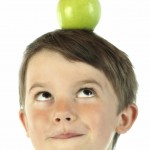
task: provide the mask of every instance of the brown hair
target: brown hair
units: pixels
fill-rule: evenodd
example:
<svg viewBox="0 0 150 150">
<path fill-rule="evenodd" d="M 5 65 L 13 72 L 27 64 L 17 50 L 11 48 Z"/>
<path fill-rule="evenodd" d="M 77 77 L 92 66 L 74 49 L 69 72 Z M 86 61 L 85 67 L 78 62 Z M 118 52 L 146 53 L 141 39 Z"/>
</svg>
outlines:
<svg viewBox="0 0 150 150">
<path fill-rule="evenodd" d="M 24 107 L 25 103 L 25 82 L 27 66 L 30 59 L 34 55 L 45 48 L 51 51 L 55 51 L 63 55 L 66 59 L 70 60 L 83 62 L 89 64 L 98 69 L 104 72 L 104 73 L 112 85 L 117 96 L 119 101 L 118 112 L 119 113 L 124 109 L 130 104 L 135 102 L 136 98 L 137 87 L 137 83 L 133 67 L 127 55 L 112 44 L 106 40 L 96 34 L 92 31 L 86 30 L 58 30 L 45 34 L 38 38 L 29 45 L 28 45 L 24 55 L 23 61 L 20 70 L 19 92 L 20 96 L 20 106 Z M 114 146 L 119 135 L 117 133 L 114 138 L 113 144 Z"/>
</svg>

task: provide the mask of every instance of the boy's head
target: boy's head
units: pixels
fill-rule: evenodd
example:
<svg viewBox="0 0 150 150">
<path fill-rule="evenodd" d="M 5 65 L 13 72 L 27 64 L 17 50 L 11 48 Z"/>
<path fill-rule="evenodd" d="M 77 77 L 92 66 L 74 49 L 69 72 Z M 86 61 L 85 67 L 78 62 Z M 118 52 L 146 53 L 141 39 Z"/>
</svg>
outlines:
<svg viewBox="0 0 150 150">
<path fill-rule="evenodd" d="M 91 31 L 83 30 L 56 30 L 56 31 L 48 33 L 40 37 L 28 46 L 25 52 L 23 62 L 20 71 L 20 83 L 19 87 L 20 95 L 20 104 L 22 109 L 20 111 L 20 117 L 26 130 L 28 135 L 31 139 L 36 150 L 62 149 L 69 150 L 79 149 L 94 150 L 103 150 L 107 149 L 111 150 L 114 146 L 119 135 L 127 131 L 132 125 L 137 115 L 137 108 L 135 104 L 137 88 L 137 83 L 132 65 L 126 54 L 118 49 L 110 43 L 97 35 Z"/>
</svg>

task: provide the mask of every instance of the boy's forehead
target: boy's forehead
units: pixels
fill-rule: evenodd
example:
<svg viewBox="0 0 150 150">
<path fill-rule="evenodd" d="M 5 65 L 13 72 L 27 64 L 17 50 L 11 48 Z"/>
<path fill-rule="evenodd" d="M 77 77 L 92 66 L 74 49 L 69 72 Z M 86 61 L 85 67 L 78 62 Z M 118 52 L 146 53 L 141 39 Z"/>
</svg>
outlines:
<svg viewBox="0 0 150 150">
<path fill-rule="evenodd" d="M 115 99 L 117 99 L 113 88 L 110 82 L 102 71 L 99 70 L 88 64 L 82 62 L 76 61 L 78 62 L 73 61 L 73 62 L 66 59 L 60 54 L 55 52 L 43 51 L 33 56 L 28 65 L 26 76 L 26 87 L 28 91 L 33 87 L 36 85 L 44 85 L 47 87 L 51 86 L 55 87 L 59 87 L 55 85 L 57 84 L 60 87 L 64 87 L 64 85 L 71 88 L 74 87 L 87 84 L 94 84 L 100 88 L 101 88 L 101 90 L 107 94 L 108 93 L 115 96 Z"/>
<path fill-rule="evenodd" d="M 63 55 L 57 52 L 52 51 L 45 49 L 42 50 L 34 55 L 33 55 L 29 61 L 27 68 L 27 75 L 32 75 L 37 76 L 35 75 L 41 74 L 44 76 L 45 76 L 50 73 L 51 74 L 53 74 L 52 70 L 53 71 L 58 72 L 58 74 L 62 72 L 63 73 L 67 72 L 66 73 L 67 76 L 71 76 L 71 75 L 75 77 L 75 76 L 78 77 L 82 76 L 86 78 L 91 76 L 93 78 L 102 79 L 100 78 L 107 80 L 107 79 L 103 71 L 99 70 L 93 66 L 84 62 L 71 60 L 66 59 Z"/>
<path fill-rule="evenodd" d="M 89 76 L 87 75 L 95 73 L 93 74 L 101 75 L 105 76 L 105 74 L 101 71 L 97 69 L 93 66 L 84 62 L 71 60 L 67 59 L 61 54 L 57 52 L 52 51 L 45 49 L 41 51 L 32 56 L 28 64 L 27 71 L 29 70 L 34 73 L 34 69 L 35 70 L 40 72 L 40 69 L 47 69 L 51 70 L 53 69 L 58 72 L 63 71 L 76 72 L 75 76 L 78 73 L 84 74 L 84 76 Z M 68 75 L 70 75 L 69 73 Z M 90 74 L 87 74 L 88 73 Z"/>
</svg>

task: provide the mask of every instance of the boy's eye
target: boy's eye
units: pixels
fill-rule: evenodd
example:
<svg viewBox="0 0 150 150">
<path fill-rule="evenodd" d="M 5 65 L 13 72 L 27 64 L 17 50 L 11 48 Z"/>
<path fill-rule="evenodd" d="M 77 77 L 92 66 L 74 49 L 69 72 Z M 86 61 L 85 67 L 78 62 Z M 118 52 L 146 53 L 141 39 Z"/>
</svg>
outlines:
<svg viewBox="0 0 150 150">
<path fill-rule="evenodd" d="M 87 98 L 95 96 L 95 93 L 93 89 L 89 88 L 85 88 L 83 89 L 82 89 L 79 91 L 77 96 L 80 98 L 84 98 L 89 97 Z"/>
<path fill-rule="evenodd" d="M 52 93 L 50 93 L 46 91 L 42 92 L 39 92 L 36 96 L 36 100 L 39 101 L 47 101 L 52 99 L 53 98 L 51 94 Z"/>
</svg>

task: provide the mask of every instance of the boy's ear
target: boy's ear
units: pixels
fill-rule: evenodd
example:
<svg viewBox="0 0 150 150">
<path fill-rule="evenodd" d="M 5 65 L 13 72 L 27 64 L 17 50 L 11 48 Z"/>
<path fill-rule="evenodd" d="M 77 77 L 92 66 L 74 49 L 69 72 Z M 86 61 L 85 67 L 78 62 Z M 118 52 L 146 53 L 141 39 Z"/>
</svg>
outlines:
<svg viewBox="0 0 150 150">
<path fill-rule="evenodd" d="M 21 122 L 22 123 L 25 130 L 27 134 L 27 137 L 29 137 L 28 131 L 28 127 L 26 115 L 23 109 L 20 109 L 19 113 L 19 117 Z"/>
<path fill-rule="evenodd" d="M 136 105 L 136 104 L 133 103 L 131 104 L 126 108 L 119 114 L 119 119 L 118 124 L 116 128 L 116 132 L 119 134 L 121 134 L 127 132 L 132 126 L 137 117 L 138 113 L 138 109 Z"/>
</svg>

